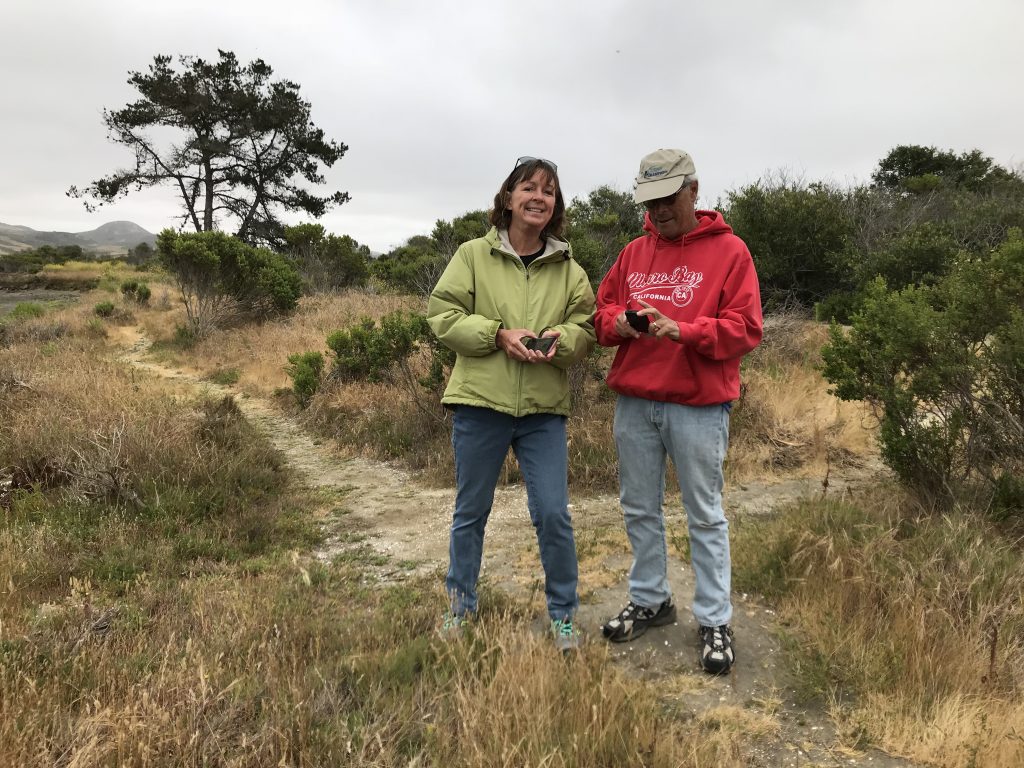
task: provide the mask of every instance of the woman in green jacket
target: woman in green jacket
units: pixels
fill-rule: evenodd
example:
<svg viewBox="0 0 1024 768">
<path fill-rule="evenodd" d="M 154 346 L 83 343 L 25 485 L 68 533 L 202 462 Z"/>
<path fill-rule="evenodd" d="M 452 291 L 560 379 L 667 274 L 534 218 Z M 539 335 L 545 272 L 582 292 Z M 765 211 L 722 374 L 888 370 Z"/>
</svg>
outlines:
<svg viewBox="0 0 1024 768">
<path fill-rule="evenodd" d="M 578 642 L 572 620 L 578 604 L 576 551 L 568 504 L 566 419 L 570 406 L 567 368 L 584 358 L 595 345 L 593 292 L 584 270 L 573 260 L 569 244 L 560 238 L 565 208 L 555 164 L 539 158 L 521 157 L 496 194 L 490 220 L 494 227 L 485 237 L 466 242 L 457 250 L 430 296 L 427 315 L 432 331 L 458 356 L 441 402 L 452 409 L 457 492 L 450 541 L 450 564 L 446 582 L 451 607 L 442 630 L 456 632 L 477 607 L 476 587 L 482 558 L 484 532 L 501 467 L 511 446 L 526 484 L 529 511 L 536 530 L 545 577 L 546 600 L 556 644 L 565 651 Z"/>
</svg>

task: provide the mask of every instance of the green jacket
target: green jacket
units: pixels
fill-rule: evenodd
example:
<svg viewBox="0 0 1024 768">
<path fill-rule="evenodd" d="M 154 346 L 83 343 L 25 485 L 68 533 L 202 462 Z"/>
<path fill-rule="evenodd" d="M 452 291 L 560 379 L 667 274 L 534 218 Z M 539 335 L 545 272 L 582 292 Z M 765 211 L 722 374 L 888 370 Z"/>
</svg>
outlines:
<svg viewBox="0 0 1024 768">
<path fill-rule="evenodd" d="M 596 302 L 586 272 L 573 260 L 568 242 L 549 236 L 545 252 L 526 268 L 508 243 L 506 234 L 493 228 L 486 236 L 463 243 L 453 256 L 429 298 L 427 313 L 428 323 L 441 342 L 458 355 L 442 400 L 445 405 L 469 405 L 489 408 L 518 417 L 535 413 L 569 414 L 570 402 L 567 368 L 584 358 L 597 343 L 592 320 Z M 513 360 L 495 346 L 498 328 L 528 328 L 538 334 L 548 329 L 561 331 L 554 356 L 549 363 L 525 363 Z"/>
</svg>

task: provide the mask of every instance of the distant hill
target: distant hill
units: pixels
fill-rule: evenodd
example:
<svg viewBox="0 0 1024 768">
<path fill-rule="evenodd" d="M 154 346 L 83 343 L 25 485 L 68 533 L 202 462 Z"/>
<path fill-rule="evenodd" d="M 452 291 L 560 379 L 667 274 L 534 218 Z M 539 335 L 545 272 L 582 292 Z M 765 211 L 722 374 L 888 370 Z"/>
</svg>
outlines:
<svg viewBox="0 0 1024 768">
<path fill-rule="evenodd" d="M 39 231 L 23 226 L 5 224 L 0 221 L 0 255 L 37 248 L 44 245 L 58 246 L 71 245 L 78 245 L 87 251 L 108 255 L 122 255 L 142 242 L 146 242 L 151 246 L 155 246 L 155 235 L 132 222 L 125 221 L 108 222 L 95 229 L 78 233 L 51 231 Z"/>
</svg>

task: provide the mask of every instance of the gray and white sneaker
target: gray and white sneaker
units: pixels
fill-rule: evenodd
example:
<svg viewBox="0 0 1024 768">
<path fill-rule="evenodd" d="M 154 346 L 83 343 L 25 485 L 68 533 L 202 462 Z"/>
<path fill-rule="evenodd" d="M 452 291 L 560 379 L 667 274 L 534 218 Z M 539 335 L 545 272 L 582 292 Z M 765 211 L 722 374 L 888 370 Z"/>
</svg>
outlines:
<svg viewBox="0 0 1024 768">
<path fill-rule="evenodd" d="M 728 674 L 735 661 L 735 652 L 733 646 L 733 632 L 728 624 L 715 627 L 700 626 L 698 631 L 702 644 L 700 662 L 703 670 L 709 674 L 720 675 Z"/>
<path fill-rule="evenodd" d="M 630 600 L 620 613 L 602 626 L 602 633 L 604 637 L 612 642 L 625 642 L 635 640 L 646 632 L 648 628 L 666 625 L 675 622 L 677 618 L 676 608 L 670 597 L 656 608 L 648 608 L 639 605 Z"/>
</svg>

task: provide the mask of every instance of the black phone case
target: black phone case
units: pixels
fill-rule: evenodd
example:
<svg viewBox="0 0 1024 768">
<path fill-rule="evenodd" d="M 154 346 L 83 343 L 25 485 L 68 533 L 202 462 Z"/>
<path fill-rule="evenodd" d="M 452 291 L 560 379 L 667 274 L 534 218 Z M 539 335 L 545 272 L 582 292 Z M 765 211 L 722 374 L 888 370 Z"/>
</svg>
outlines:
<svg viewBox="0 0 1024 768">
<path fill-rule="evenodd" d="M 555 337 L 529 337 L 523 342 L 526 349 L 539 351 L 545 354 L 549 352 L 555 341 Z"/>
<path fill-rule="evenodd" d="M 638 315 L 636 310 L 626 310 L 625 314 L 628 324 L 636 330 L 640 332 L 647 332 L 649 329 L 650 321 L 648 316 L 644 315 Z"/>
</svg>

